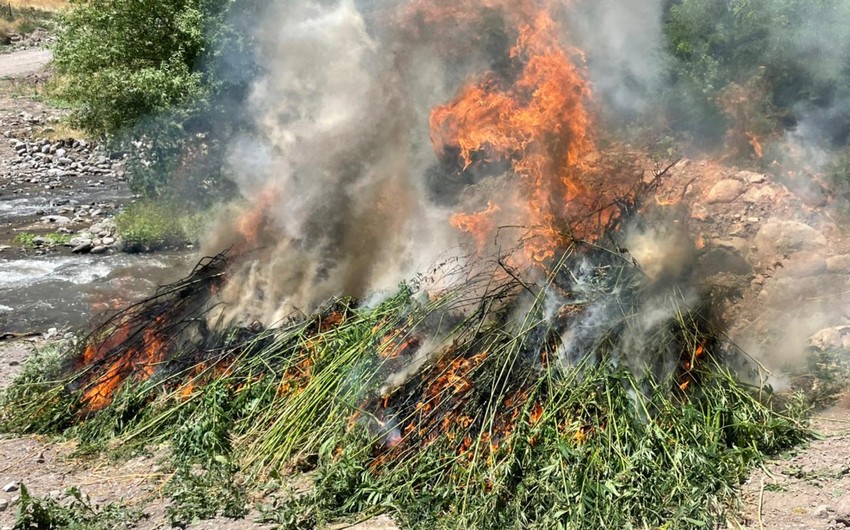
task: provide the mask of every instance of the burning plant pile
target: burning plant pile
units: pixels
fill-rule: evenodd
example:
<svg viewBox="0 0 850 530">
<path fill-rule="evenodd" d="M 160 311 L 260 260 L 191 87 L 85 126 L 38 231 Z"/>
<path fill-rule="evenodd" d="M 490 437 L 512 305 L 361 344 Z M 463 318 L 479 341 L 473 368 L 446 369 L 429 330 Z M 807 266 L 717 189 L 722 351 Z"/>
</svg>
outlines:
<svg viewBox="0 0 850 530">
<path fill-rule="evenodd" d="M 410 3 L 401 16 L 407 37 L 426 39 L 449 60 L 460 60 L 445 29 L 449 20 L 464 36 L 498 24 L 503 54 L 486 73 L 470 77 L 451 100 L 430 111 L 429 129 L 436 182 L 462 184 L 451 200 L 449 222 L 467 254 L 444 246 L 440 263 L 387 295 L 371 296 L 379 263 L 402 236 L 391 223 L 406 196 L 395 176 L 377 180 L 371 224 L 363 224 L 364 210 L 345 206 L 355 231 L 329 236 L 336 219 L 308 211 L 299 223 L 315 228 L 325 219 L 330 226 L 298 236 L 278 217 L 288 191 L 276 180 L 261 187 L 255 206 L 242 212 L 225 252 L 203 261 L 187 278 L 116 314 L 58 360 L 29 370 L 7 393 L 2 411 L 6 428 L 18 432 L 66 432 L 90 446 L 116 440 L 129 447 L 171 441 L 175 460 L 174 521 L 186 520 L 179 507 L 192 494 L 217 500 L 211 512 L 242 513 L 244 490 L 200 494 L 180 481 L 215 490 L 237 471 L 264 478 L 317 469 L 315 490 L 293 494 L 264 514 L 288 528 L 310 527 L 338 516 L 391 512 L 407 527 L 544 528 L 690 527 L 720 523 L 734 498 L 734 487 L 760 455 L 798 442 L 805 434 L 797 422 L 772 410 L 759 389 L 746 386 L 725 365 L 744 355 L 725 340 L 708 291 L 698 286 L 697 253 L 684 224 L 654 199 L 652 185 L 601 166 L 592 131 L 591 92 L 581 70 L 581 53 L 563 44 L 565 7 L 547 0 Z M 190 468 L 200 462 L 207 471 L 200 479 Z"/>
</svg>

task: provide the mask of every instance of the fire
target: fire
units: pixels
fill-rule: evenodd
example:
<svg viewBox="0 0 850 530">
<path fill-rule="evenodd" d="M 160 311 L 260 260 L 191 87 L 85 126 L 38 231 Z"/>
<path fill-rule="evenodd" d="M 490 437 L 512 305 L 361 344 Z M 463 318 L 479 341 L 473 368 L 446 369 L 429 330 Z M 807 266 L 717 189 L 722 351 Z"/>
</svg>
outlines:
<svg viewBox="0 0 850 530">
<path fill-rule="evenodd" d="M 486 210 L 472 214 L 465 214 L 459 213 L 452 216 L 451 221 L 452 226 L 472 235 L 476 243 L 476 247 L 479 253 L 484 251 L 490 239 L 496 228 L 496 224 L 493 218 L 495 214 L 502 210 L 499 206 L 489 202 Z"/>
<path fill-rule="evenodd" d="M 552 16 L 554 3 L 523 0 L 515 3 L 484 1 L 478 3 L 503 11 L 508 21 L 516 25 L 516 41 L 508 53 L 510 62 L 519 69 L 518 76 L 509 80 L 505 74 L 489 72 L 468 83 L 450 103 L 433 109 L 430 120 L 431 138 L 435 152 L 443 158 L 456 155 L 463 172 L 479 160 L 510 163 L 520 191 L 516 201 L 509 210 L 516 213 L 516 219 L 504 219 L 510 223 L 528 228 L 529 233 L 525 240 L 526 255 L 533 261 L 542 261 L 552 258 L 558 248 L 567 242 L 567 228 L 563 223 L 568 214 L 585 214 L 579 203 L 586 194 L 578 176 L 583 158 L 595 149 L 590 132 L 591 118 L 584 105 L 592 93 L 577 64 L 584 60 L 581 53 L 562 44 L 559 37 L 565 32 Z M 503 209 L 491 203 L 486 210 L 472 214 L 456 214 L 452 220 L 453 225 L 471 234 L 480 248 L 491 235 L 497 222 L 495 216 Z M 446 8 L 445 17 L 454 13 L 461 17 L 480 11 L 481 6 L 459 14 L 456 7 Z M 424 20 L 441 20 L 438 7 L 425 10 Z"/>
<path fill-rule="evenodd" d="M 254 207 L 241 215 L 236 222 L 238 231 L 243 238 L 245 248 L 241 250 L 249 250 L 258 244 L 269 221 L 268 215 L 271 208 L 279 199 L 280 191 L 278 185 L 274 184 L 263 189 L 257 198 Z"/>
<path fill-rule="evenodd" d="M 122 351 L 121 346 L 132 338 L 130 324 L 126 323 L 120 326 L 102 343 L 98 343 L 93 339 L 87 344 L 82 356 L 82 365 L 87 366 L 95 366 L 100 362 L 106 367 L 91 380 L 83 392 L 83 400 L 87 405 L 88 410 L 93 412 L 101 409 L 112 401 L 113 394 L 127 378 L 133 375 L 137 381 L 142 382 L 151 378 L 165 358 L 167 351 L 164 328 L 167 324 L 164 316 L 159 316 L 147 325 L 142 333 L 141 344 L 132 346 Z M 108 358 L 113 352 L 123 352 L 112 359 Z"/>
</svg>

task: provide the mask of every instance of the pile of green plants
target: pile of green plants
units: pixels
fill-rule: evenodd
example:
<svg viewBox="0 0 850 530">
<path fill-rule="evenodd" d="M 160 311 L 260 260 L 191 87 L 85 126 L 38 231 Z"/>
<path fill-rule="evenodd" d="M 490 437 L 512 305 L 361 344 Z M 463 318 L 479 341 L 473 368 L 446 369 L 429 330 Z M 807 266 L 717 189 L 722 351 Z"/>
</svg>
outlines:
<svg viewBox="0 0 850 530">
<path fill-rule="evenodd" d="M 458 263 L 432 283 L 426 277 L 373 306 L 337 299 L 310 316 L 292 319 L 272 329 L 217 325 L 215 293 L 227 278 L 229 258 L 221 256 L 201 264 L 191 276 L 115 316 L 82 342 L 48 358 L 36 357 L 3 396 L 0 417 L 5 432 L 53 434 L 78 440 L 82 451 L 109 448 L 131 451 L 168 444 L 173 475 L 163 490 L 171 496 L 170 518 L 175 525 L 216 515 L 243 516 L 249 499 L 277 490 L 276 501 L 259 505 L 264 520 L 288 528 L 315 528 L 332 521 L 390 514 L 405 528 L 546 528 L 711 527 L 723 522 L 736 500 L 736 485 L 766 456 L 797 445 L 807 437 L 802 403 L 794 399 L 775 409 L 769 391 L 745 384 L 727 368 L 728 358 L 742 353 L 726 345 L 711 317 L 710 303 L 695 303 L 678 288 L 661 289 L 647 281 L 641 270 L 612 243 L 600 246 L 576 242 L 535 282 L 504 264 Z M 307 472 L 313 487 L 290 492 L 287 486 Z M 465 278 L 438 290 L 447 277 Z"/>
</svg>

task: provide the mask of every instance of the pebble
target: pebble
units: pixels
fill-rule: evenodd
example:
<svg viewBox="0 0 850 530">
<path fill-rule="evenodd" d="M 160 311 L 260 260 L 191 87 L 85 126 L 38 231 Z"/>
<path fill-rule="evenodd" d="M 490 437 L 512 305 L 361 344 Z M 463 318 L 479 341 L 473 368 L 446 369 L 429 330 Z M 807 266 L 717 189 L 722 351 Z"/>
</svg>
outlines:
<svg viewBox="0 0 850 530">
<path fill-rule="evenodd" d="M 107 252 L 108 251 L 108 247 L 104 245 L 98 245 L 100 246 L 96 246 L 90 250 L 91 255 L 92 254 L 102 254 Z"/>
<path fill-rule="evenodd" d="M 8 483 L 2 488 L 4 492 L 9 493 L 9 492 L 13 492 L 18 490 L 19 486 L 18 482 L 14 481 Z"/>
<path fill-rule="evenodd" d="M 8 508 L 9 504 L 8 500 L 4 498 L 0 498 L 0 511 L 4 511 Z"/>
</svg>

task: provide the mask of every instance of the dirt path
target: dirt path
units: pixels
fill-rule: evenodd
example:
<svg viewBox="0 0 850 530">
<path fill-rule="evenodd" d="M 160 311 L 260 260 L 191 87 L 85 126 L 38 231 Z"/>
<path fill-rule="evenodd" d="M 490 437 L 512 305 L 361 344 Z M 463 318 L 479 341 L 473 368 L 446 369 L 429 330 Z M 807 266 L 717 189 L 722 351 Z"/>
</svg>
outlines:
<svg viewBox="0 0 850 530">
<path fill-rule="evenodd" d="M 35 48 L 4 54 L 0 54 L 0 78 L 19 77 L 39 72 L 52 60 L 52 51 Z"/>
<path fill-rule="evenodd" d="M 837 530 L 850 527 L 850 394 L 845 394 L 834 407 L 816 416 L 812 425 L 820 437 L 807 446 L 794 451 L 785 458 L 774 460 L 752 474 L 742 490 L 743 509 L 740 522 L 741 528 L 753 529 L 788 530 L 808 529 L 815 530 Z"/>
</svg>

